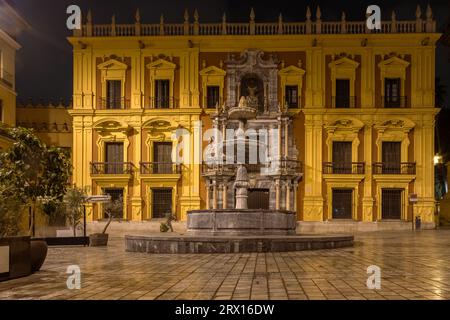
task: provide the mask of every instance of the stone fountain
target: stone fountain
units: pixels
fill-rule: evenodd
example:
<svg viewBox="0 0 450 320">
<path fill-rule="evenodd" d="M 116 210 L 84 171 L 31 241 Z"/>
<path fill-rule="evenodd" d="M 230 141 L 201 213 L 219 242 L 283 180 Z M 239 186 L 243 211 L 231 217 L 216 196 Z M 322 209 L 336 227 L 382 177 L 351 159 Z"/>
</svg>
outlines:
<svg viewBox="0 0 450 320">
<path fill-rule="evenodd" d="M 206 209 L 187 211 L 187 234 L 175 236 L 170 235 L 150 236 L 126 236 L 127 250 L 157 253 L 243 252 L 288 251 L 340 247 L 353 245 L 353 236 L 306 236 L 296 235 L 297 207 L 297 187 L 303 176 L 293 135 L 292 119 L 294 115 L 280 107 L 278 99 L 278 61 L 272 54 L 265 60 L 263 52 L 256 50 L 246 50 L 238 59 L 231 55 L 226 64 L 226 103 L 215 111 L 211 116 L 214 130 L 221 133 L 222 139 L 218 138 L 219 134 L 212 139 L 206 151 L 207 156 L 202 167 L 202 173 L 206 186 Z"/>
</svg>

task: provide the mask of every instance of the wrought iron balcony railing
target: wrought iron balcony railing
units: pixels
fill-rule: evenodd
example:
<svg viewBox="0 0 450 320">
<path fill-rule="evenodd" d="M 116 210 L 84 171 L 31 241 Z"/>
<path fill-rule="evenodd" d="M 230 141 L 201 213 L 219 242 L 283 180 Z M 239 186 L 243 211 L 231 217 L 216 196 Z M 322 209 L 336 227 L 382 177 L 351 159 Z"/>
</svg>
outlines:
<svg viewBox="0 0 450 320">
<path fill-rule="evenodd" d="M 407 105 L 407 97 L 405 96 L 383 96 L 382 99 L 383 107 L 386 108 L 405 108 Z"/>
<path fill-rule="evenodd" d="M 356 97 L 354 96 L 333 96 L 332 99 L 332 106 L 335 108 L 355 108 L 356 106 Z"/>
<path fill-rule="evenodd" d="M 97 109 L 129 109 L 130 105 L 130 100 L 125 98 L 99 98 Z"/>
<path fill-rule="evenodd" d="M 148 109 L 174 109 L 179 107 L 179 103 L 178 105 L 179 100 L 177 98 L 173 97 L 148 97 L 146 100 L 145 107 Z"/>
<path fill-rule="evenodd" d="M 411 162 L 391 163 L 377 162 L 373 164 L 373 174 L 408 174 L 412 175 L 416 174 L 416 166 L 415 162 Z"/>
<path fill-rule="evenodd" d="M 351 162 L 347 163 L 333 162 L 324 162 L 323 165 L 323 173 L 326 174 L 364 174 L 365 172 L 365 162 Z"/>
<path fill-rule="evenodd" d="M 140 165 L 140 173 L 143 174 L 180 174 L 181 172 L 181 166 L 180 164 L 164 162 L 141 162 Z"/>
<path fill-rule="evenodd" d="M 95 175 L 102 174 L 112 174 L 110 175 L 119 174 L 131 174 L 133 171 L 133 164 L 130 162 L 92 162 L 91 165 L 91 174 Z"/>
</svg>

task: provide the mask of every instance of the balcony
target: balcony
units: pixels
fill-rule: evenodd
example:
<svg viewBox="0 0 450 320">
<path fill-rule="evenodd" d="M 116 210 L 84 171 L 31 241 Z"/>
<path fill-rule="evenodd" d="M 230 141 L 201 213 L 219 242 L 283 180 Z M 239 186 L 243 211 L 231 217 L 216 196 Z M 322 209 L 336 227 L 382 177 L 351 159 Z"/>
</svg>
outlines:
<svg viewBox="0 0 450 320">
<path fill-rule="evenodd" d="M 181 165 L 179 164 L 174 163 L 152 162 L 140 162 L 140 173 L 143 174 L 180 174 L 181 172 Z"/>
<path fill-rule="evenodd" d="M 2 69 L 0 73 L 0 81 L 4 84 L 10 88 L 13 88 L 14 84 L 14 79 L 13 75 L 7 72 L 6 70 Z"/>
<path fill-rule="evenodd" d="M 384 108 L 405 108 L 407 105 L 407 97 L 405 96 L 391 96 L 387 97 L 386 96 L 382 97 L 382 104 Z"/>
<path fill-rule="evenodd" d="M 100 98 L 98 102 L 97 109 L 107 110 L 112 109 L 129 109 L 130 105 L 130 100 L 125 98 Z"/>
<path fill-rule="evenodd" d="M 332 106 L 335 108 L 355 108 L 356 104 L 356 97 L 354 96 L 333 96 L 332 99 Z"/>
<path fill-rule="evenodd" d="M 175 109 L 179 107 L 179 101 L 177 98 L 173 97 L 148 97 L 145 102 L 145 108 L 148 109 Z"/>
<path fill-rule="evenodd" d="M 133 171 L 133 164 L 130 162 L 92 162 L 91 165 L 91 175 L 131 175 Z"/>
<path fill-rule="evenodd" d="M 373 164 L 373 174 L 380 174 L 411 175 L 415 175 L 416 173 L 416 166 L 415 162 L 405 162 L 393 164 L 380 162 L 377 162 Z"/>
<path fill-rule="evenodd" d="M 323 165 L 323 174 L 364 174 L 365 172 L 365 162 L 353 162 L 349 163 L 329 162 L 324 162 Z"/>
</svg>

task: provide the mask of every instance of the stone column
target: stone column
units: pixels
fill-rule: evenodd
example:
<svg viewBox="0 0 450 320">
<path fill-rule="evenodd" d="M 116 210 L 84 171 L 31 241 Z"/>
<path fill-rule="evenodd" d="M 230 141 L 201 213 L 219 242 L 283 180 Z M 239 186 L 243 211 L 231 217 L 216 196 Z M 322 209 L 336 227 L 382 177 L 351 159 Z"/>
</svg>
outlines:
<svg viewBox="0 0 450 320">
<path fill-rule="evenodd" d="M 296 181 L 293 186 L 293 211 L 297 212 L 297 190 L 298 184 Z"/>
<path fill-rule="evenodd" d="M 285 156 L 286 160 L 289 154 L 289 142 L 288 138 L 289 128 L 289 119 L 286 119 L 285 122 L 285 129 L 284 140 L 285 138 L 284 145 L 284 158 Z"/>
<path fill-rule="evenodd" d="M 206 184 L 206 210 L 209 210 L 210 208 L 210 185 L 208 181 Z"/>
<path fill-rule="evenodd" d="M 227 209 L 227 183 L 226 180 L 223 184 L 222 195 L 222 207 L 223 209 Z"/>
<path fill-rule="evenodd" d="M 276 191 L 276 198 L 275 209 L 278 210 L 280 209 L 280 183 L 279 179 L 276 179 L 275 183 Z"/>
<path fill-rule="evenodd" d="M 286 210 L 290 210 L 290 183 L 288 180 L 286 183 L 285 189 L 286 187 L 286 207 L 285 205 Z"/>
<path fill-rule="evenodd" d="M 213 209 L 217 209 L 217 194 L 218 196 L 217 191 L 217 184 L 215 180 L 213 183 Z"/>
<path fill-rule="evenodd" d="M 281 118 L 279 118 L 278 121 L 278 160 L 280 160 L 282 156 L 282 136 L 281 132 L 282 132 Z"/>
</svg>

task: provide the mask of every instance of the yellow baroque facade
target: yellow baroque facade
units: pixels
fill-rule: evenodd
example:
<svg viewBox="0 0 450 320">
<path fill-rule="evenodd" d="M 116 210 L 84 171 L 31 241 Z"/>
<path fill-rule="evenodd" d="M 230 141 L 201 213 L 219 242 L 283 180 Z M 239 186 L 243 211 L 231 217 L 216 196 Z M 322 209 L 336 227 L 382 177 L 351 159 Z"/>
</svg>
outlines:
<svg viewBox="0 0 450 320">
<path fill-rule="evenodd" d="M 192 22 L 186 11 L 183 24 L 166 24 L 162 16 L 159 24 L 143 24 L 137 11 L 134 24 L 117 24 L 114 17 L 110 24 L 95 25 L 89 13 L 84 26 L 67 39 L 73 45 L 73 109 L 68 111 L 72 117 L 74 184 L 88 188 L 91 194 L 109 193 L 114 197 L 122 196 L 124 203 L 123 219 L 133 221 L 143 221 L 162 218 L 168 210 L 184 221 L 188 210 L 208 208 L 210 194 L 218 192 L 202 178 L 202 164 L 199 156 L 208 143 L 201 134 L 213 126 L 213 115 L 228 99 L 227 61 L 250 49 L 257 49 L 265 56 L 275 57 L 279 61 L 276 90 L 279 109 L 292 125 L 295 144 L 302 167 L 303 178 L 296 185 L 294 204 L 300 224 L 343 222 L 348 223 L 410 222 L 420 216 L 424 227 L 434 227 L 435 217 L 434 182 L 434 120 L 438 110 L 434 105 L 435 45 L 439 36 L 429 6 L 423 15 L 418 7 L 414 21 L 382 21 L 380 30 L 368 30 L 365 21 L 349 21 L 323 22 L 319 8 L 314 19 L 308 9 L 305 22 L 285 23 L 280 15 L 277 23 L 256 23 L 253 9 L 247 23 L 228 23 L 225 17 L 221 23 L 202 24 L 196 11 Z M 88 207 L 88 221 L 103 219 L 101 205 Z M 418 202 L 413 204 L 409 202 L 409 194 L 417 194 Z M 176 157 L 183 157 L 184 163 L 175 163 Z M 176 136 L 177 129 L 185 134 Z"/>
</svg>

